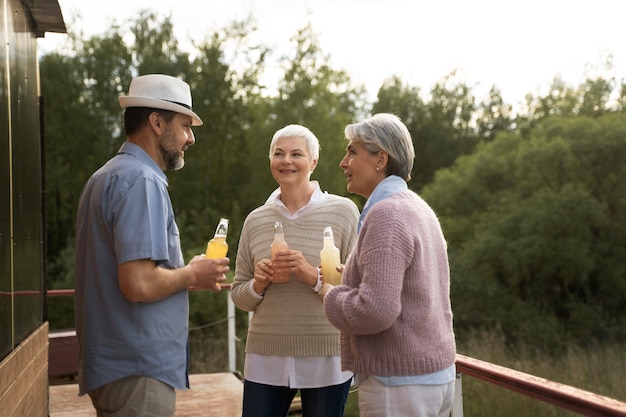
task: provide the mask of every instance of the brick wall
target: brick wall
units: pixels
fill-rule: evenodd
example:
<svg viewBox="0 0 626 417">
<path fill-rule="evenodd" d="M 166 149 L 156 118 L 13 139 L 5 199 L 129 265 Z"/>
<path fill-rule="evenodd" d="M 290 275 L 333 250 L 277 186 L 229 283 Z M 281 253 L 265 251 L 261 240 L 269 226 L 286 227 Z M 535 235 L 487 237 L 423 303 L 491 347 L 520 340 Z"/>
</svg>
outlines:
<svg viewBox="0 0 626 417">
<path fill-rule="evenodd" d="M 0 417 L 18 416 L 31 417 L 48 417 L 48 323 L 45 322 L 11 352 L 0 364 Z"/>
</svg>

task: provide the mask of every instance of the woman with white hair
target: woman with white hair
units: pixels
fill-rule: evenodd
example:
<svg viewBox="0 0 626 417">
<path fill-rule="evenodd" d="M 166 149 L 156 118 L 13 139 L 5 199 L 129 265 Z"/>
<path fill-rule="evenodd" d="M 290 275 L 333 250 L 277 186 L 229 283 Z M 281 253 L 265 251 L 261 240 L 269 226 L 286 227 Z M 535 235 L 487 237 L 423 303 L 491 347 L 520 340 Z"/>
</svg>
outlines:
<svg viewBox="0 0 626 417">
<path fill-rule="evenodd" d="M 310 130 L 301 125 L 288 125 L 275 133 L 271 141 L 269 155 L 271 172 L 279 187 L 270 195 L 265 204 L 252 211 L 245 220 L 238 247 L 234 282 L 230 293 L 234 303 L 242 310 L 254 312 L 248 331 L 244 372 L 243 417 L 267 417 L 286 416 L 296 392 L 300 390 L 303 415 L 309 417 L 342 417 L 353 373 L 341 371 L 339 331 L 331 325 L 326 318 L 318 294 L 322 286 L 319 268 L 324 228 L 332 226 L 335 241 L 343 263 L 355 243 L 359 210 L 350 199 L 322 192 L 318 182 L 310 180 L 319 160 L 319 141 Z M 280 251 L 273 259 L 270 250 L 276 222 L 282 222 L 289 249 Z M 289 281 L 275 280 L 274 271 L 279 270 L 289 272 Z"/>
</svg>

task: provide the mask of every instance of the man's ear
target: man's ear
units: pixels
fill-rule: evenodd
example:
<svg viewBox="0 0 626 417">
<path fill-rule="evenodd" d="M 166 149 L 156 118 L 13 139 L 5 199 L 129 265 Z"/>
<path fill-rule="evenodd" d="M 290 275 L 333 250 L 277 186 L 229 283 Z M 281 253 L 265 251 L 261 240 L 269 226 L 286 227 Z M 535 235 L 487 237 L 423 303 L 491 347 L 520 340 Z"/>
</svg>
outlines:
<svg viewBox="0 0 626 417">
<path fill-rule="evenodd" d="M 164 120 L 159 113 L 155 111 L 155 112 L 150 113 L 148 117 L 148 122 L 150 126 L 157 134 L 161 134 L 162 133 L 165 126 L 164 125 Z"/>
</svg>

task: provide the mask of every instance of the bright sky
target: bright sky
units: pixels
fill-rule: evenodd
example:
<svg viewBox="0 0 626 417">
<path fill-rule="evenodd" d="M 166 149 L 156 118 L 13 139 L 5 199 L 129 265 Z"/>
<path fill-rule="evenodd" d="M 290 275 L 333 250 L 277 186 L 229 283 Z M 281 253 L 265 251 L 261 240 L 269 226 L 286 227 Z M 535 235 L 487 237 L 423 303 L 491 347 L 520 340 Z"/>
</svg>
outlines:
<svg viewBox="0 0 626 417">
<path fill-rule="evenodd" d="M 211 31 L 222 28 L 229 22 L 252 16 L 257 22 L 261 42 L 281 53 L 294 52 L 290 39 L 310 21 L 324 53 L 330 55 L 332 67 L 347 71 L 353 81 L 364 84 L 373 99 L 384 80 L 394 75 L 419 88 L 424 94 L 455 69 L 461 80 L 471 86 L 478 99 L 482 101 L 493 84 L 499 88 L 505 101 L 515 106 L 521 102 L 526 94 L 545 94 L 555 76 L 559 76 L 572 86 L 577 86 L 585 80 L 587 74 L 599 74 L 605 78 L 613 76 L 618 80 L 626 79 L 626 25 L 623 21 L 624 0 L 528 0 L 524 1 L 482 0 L 224 0 L 104 0 L 58 0 L 68 29 L 75 31 L 80 28 L 87 34 L 103 34 L 113 20 L 121 23 L 127 19 L 136 17 L 139 10 L 146 9 L 171 16 L 177 38 L 182 43 L 187 39 L 204 40 Z M 49 34 L 38 43 L 41 53 L 54 48 L 67 35 Z M 603 71 L 607 56 L 613 56 L 613 68 L 608 72 Z"/>
</svg>

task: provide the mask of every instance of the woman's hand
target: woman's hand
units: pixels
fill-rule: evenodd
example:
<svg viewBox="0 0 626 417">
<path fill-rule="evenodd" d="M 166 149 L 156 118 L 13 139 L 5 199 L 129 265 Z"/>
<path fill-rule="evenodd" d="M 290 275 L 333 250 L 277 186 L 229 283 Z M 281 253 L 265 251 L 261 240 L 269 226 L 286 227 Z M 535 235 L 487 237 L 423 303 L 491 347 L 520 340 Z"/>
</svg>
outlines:
<svg viewBox="0 0 626 417">
<path fill-rule="evenodd" d="M 273 279 L 273 271 L 271 266 L 271 262 L 267 259 L 263 259 L 255 265 L 253 288 L 257 294 L 263 294 L 268 286 L 270 285 Z"/>
<path fill-rule="evenodd" d="M 276 269 L 285 270 L 296 275 L 299 280 L 313 287 L 317 284 L 317 268 L 307 262 L 301 251 L 291 250 L 286 250 L 277 252 L 272 264 Z"/>
<path fill-rule="evenodd" d="M 324 283 L 318 295 L 321 301 L 323 302 L 326 295 L 330 289 L 334 288 L 334 286 L 333 285 L 328 283 Z"/>
</svg>

